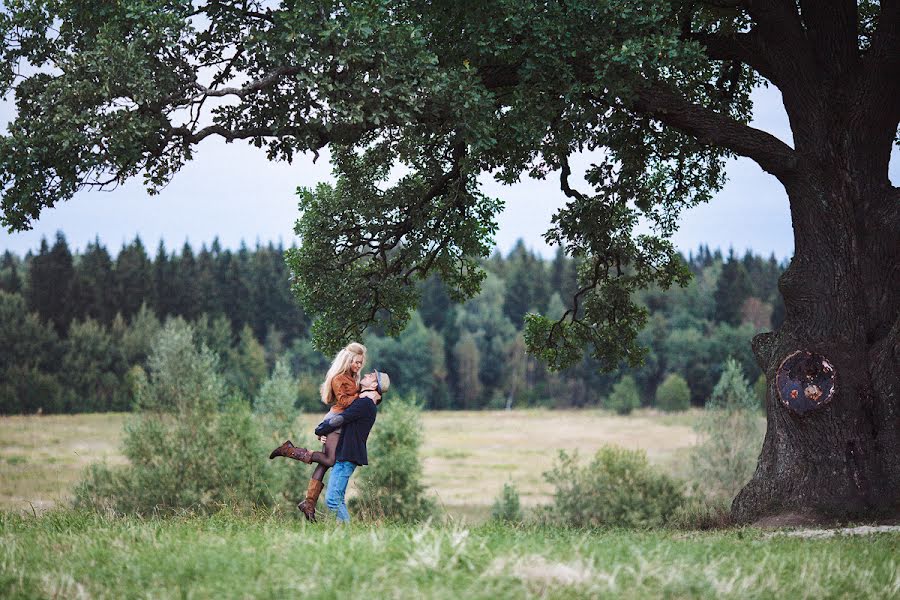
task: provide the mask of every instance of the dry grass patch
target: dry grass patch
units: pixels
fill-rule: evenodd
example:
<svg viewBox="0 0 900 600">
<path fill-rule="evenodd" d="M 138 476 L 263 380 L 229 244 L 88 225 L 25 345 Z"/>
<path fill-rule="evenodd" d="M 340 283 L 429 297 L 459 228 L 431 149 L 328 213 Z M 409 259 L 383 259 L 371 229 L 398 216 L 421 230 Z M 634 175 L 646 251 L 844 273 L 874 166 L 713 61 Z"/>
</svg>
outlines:
<svg viewBox="0 0 900 600">
<path fill-rule="evenodd" d="M 125 413 L 102 413 L 98 414 L 0 417 L 0 508 L 27 510 L 45 510 L 69 499 L 71 490 L 89 463 L 106 460 L 112 464 L 122 464 L 125 460 L 119 451 L 119 445 Z"/>
<path fill-rule="evenodd" d="M 698 411 L 691 411 L 674 423 L 671 416 L 647 410 L 638 411 L 627 417 L 597 410 L 518 410 L 508 411 L 424 413 L 425 436 L 423 449 L 426 483 L 446 508 L 453 510 L 466 505 L 489 506 L 500 492 L 505 482 L 512 480 L 519 490 L 523 506 L 533 506 L 551 499 L 552 487 L 541 476 L 554 465 L 559 450 L 577 451 L 584 457 L 592 456 L 602 445 L 613 444 L 624 448 L 645 450 L 650 462 L 675 475 L 686 475 L 688 450 L 697 442 L 692 425 Z"/>
<path fill-rule="evenodd" d="M 673 475 L 685 475 L 686 454 L 697 439 L 692 427 L 697 411 L 674 416 L 643 409 L 625 417 L 598 410 L 517 410 L 511 411 L 423 412 L 425 430 L 423 451 L 425 482 L 440 504 L 453 515 L 468 520 L 488 515 L 492 503 L 507 481 L 514 481 L 524 506 L 533 506 L 549 500 L 553 489 L 543 480 L 542 473 L 554 465 L 559 450 L 575 451 L 587 459 L 606 443 L 646 451 L 650 461 Z M 125 414 L 97 414 L 0 417 L 0 509 L 43 510 L 67 501 L 85 465 L 104 459 L 113 464 L 124 463 L 119 447 Z M 317 414 L 305 414 L 298 419 L 297 432 L 310 432 L 321 417 Z M 389 457 L 372 457 L 372 460 L 389 460 Z"/>
</svg>

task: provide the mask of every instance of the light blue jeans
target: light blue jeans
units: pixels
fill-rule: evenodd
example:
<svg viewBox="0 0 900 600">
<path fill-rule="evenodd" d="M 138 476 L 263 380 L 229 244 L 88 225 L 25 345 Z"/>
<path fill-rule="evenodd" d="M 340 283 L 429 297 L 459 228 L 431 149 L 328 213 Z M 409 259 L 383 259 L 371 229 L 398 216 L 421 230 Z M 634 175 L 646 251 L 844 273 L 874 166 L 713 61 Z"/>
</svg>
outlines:
<svg viewBox="0 0 900 600">
<path fill-rule="evenodd" d="M 336 512 L 337 520 L 341 522 L 350 522 L 350 516 L 345 503 L 345 495 L 349 480 L 357 465 L 349 461 L 337 461 L 331 469 L 328 486 L 326 494 L 326 505 L 332 512 Z"/>
</svg>

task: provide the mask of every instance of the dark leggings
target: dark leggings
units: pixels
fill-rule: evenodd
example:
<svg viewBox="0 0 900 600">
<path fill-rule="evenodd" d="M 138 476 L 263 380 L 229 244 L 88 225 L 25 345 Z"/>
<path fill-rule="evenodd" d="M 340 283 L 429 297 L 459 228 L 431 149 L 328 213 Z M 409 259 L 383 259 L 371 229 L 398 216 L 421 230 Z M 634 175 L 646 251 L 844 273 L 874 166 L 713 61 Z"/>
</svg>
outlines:
<svg viewBox="0 0 900 600">
<path fill-rule="evenodd" d="M 321 452 L 316 451 L 312 453 L 312 462 L 318 463 L 310 479 L 320 480 L 321 482 L 327 470 L 335 464 L 336 448 L 340 435 L 340 431 L 335 431 L 327 435 L 327 436 Z"/>
</svg>

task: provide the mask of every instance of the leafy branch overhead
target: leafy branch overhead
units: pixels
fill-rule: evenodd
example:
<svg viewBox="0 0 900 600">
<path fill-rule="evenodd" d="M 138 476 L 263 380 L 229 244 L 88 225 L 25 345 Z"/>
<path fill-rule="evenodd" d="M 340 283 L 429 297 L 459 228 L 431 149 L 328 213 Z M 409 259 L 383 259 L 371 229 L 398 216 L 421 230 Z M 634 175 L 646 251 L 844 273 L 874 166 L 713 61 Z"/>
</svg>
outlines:
<svg viewBox="0 0 900 600">
<path fill-rule="evenodd" d="M 529 317 L 527 344 L 556 367 L 572 364 L 587 343 L 608 366 L 641 358 L 634 336 L 647 315 L 630 301 L 630 291 L 649 284 L 683 283 L 688 275 L 669 240 L 682 209 L 708 200 L 723 183 L 723 160 L 734 153 L 748 156 L 782 180 L 792 176 L 795 150 L 768 134 L 748 126 L 751 88 L 764 77 L 780 87 L 812 84 L 794 79 L 785 55 L 795 26 L 782 2 L 688 2 L 677 0 L 524 3 L 517 0 L 438 2 L 371 0 L 356 2 L 151 1 L 133 2 L 19 0 L 7 3 L 0 22 L 4 42 L 0 82 L 15 93 L 18 115 L 0 142 L 3 225 L 13 230 L 28 229 L 42 211 L 86 188 L 108 189 L 140 175 L 151 193 L 159 190 L 192 156 L 196 145 L 210 137 L 249 141 L 277 161 L 329 147 L 338 183 L 300 192 L 302 247 L 289 255 L 297 297 L 319 318 L 314 329 L 321 348 L 331 348 L 377 321 L 398 332 L 418 298 L 414 282 L 437 271 L 460 299 L 477 293 L 482 276 L 473 260 L 488 253 L 501 203 L 479 193 L 478 176 L 486 172 L 503 182 L 560 175 L 560 189 L 569 199 L 545 236 L 581 261 L 581 288 L 561 320 Z M 877 58 L 886 44 L 876 9 L 861 17 L 864 50 Z M 584 190 L 570 182 L 570 155 L 602 148 L 602 157 L 583 174 Z M 869 83 L 896 87 L 874 59 L 862 76 Z M 641 220 L 651 226 L 647 234 L 634 234 Z M 802 52 L 792 55 L 798 62 L 811 59 Z"/>
</svg>

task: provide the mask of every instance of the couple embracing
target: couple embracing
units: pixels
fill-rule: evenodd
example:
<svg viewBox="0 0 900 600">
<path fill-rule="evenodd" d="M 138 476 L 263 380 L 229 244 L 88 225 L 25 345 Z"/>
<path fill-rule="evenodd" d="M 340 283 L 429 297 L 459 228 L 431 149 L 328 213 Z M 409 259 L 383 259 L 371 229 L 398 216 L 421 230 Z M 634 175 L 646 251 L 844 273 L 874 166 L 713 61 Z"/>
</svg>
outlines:
<svg viewBox="0 0 900 600">
<path fill-rule="evenodd" d="M 326 496 L 326 506 L 337 515 L 337 521 L 346 522 L 350 520 L 345 501 L 345 494 L 349 480 L 356 467 L 368 464 L 366 442 L 377 415 L 377 406 L 380 402 L 382 393 L 388 390 L 390 383 L 388 374 L 375 371 L 361 376 L 366 357 L 366 347 L 353 341 L 336 355 L 319 390 L 322 402 L 331 407 L 324 419 L 315 429 L 315 433 L 323 443 L 322 451 L 313 451 L 294 446 L 289 439 L 270 454 L 270 460 L 280 455 L 307 463 L 318 463 L 309 482 L 306 498 L 298 506 L 308 520 L 314 521 L 316 504 L 323 487 L 322 481 L 326 470 L 332 468 Z"/>
</svg>

